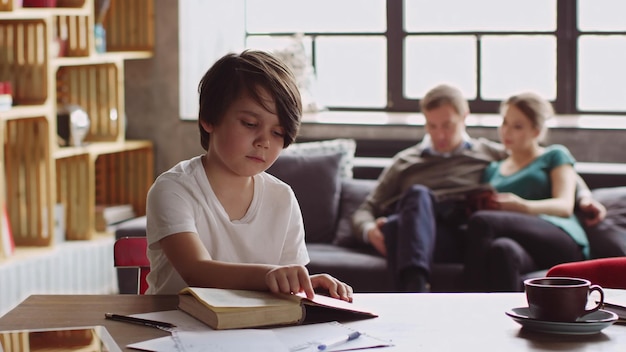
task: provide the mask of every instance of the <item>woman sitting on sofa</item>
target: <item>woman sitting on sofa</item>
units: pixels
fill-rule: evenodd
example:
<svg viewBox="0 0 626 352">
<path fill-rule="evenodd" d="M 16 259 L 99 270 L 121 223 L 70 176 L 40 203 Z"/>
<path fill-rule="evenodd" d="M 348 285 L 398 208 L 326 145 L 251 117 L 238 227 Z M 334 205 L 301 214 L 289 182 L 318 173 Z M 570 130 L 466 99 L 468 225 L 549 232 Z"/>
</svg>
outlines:
<svg viewBox="0 0 626 352">
<path fill-rule="evenodd" d="M 509 152 L 509 157 L 488 166 L 483 176 L 483 181 L 491 183 L 497 192 L 490 200 L 488 210 L 481 210 L 472 215 L 468 223 L 465 277 L 468 289 L 472 291 L 520 291 L 521 275 L 536 270 L 547 269 L 559 263 L 579 261 L 589 258 L 589 243 L 584 230 L 574 215 L 576 176 L 573 166 L 575 161 L 567 148 L 561 145 L 542 147 L 540 142 L 546 131 L 545 121 L 553 115 L 551 103 L 533 93 L 523 93 L 511 97 L 502 103 L 501 110 L 503 120 L 499 130 L 501 141 Z"/>
</svg>

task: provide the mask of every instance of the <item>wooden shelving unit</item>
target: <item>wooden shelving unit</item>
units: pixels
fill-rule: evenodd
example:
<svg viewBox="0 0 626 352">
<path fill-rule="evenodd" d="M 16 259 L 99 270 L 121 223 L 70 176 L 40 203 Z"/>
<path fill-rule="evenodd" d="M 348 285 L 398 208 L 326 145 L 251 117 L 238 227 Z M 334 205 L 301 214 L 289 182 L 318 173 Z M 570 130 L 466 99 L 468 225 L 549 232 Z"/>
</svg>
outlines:
<svg viewBox="0 0 626 352">
<path fill-rule="evenodd" d="M 57 204 L 63 204 L 65 219 L 65 240 L 89 240 L 95 235 L 95 205 L 102 203 L 112 204 L 123 203 L 132 204 L 137 215 L 145 214 L 145 196 L 153 180 L 153 151 L 151 141 L 125 141 L 124 60 L 151 58 L 154 44 L 154 0 L 111 0 L 103 25 L 107 34 L 107 53 L 97 53 L 94 45 L 95 0 L 57 0 L 56 8 L 21 8 L 18 0 L 0 0 L 0 81 L 10 81 L 13 88 L 13 107 L 7 111 L 0 111 L 0 181 L 0 204 L 5 204 L 16 247 L 54 245 L 54 209 Z M 57 107 L 67 104 L 78 105 L 89 114 L 91 125 L 83 147 L 60 147 L 57 141 Z M 62 57 L 58 57 L 59 43 L 65 43 Z M 3 255 L 0 241 L 0 262 Z"/>
</svg>

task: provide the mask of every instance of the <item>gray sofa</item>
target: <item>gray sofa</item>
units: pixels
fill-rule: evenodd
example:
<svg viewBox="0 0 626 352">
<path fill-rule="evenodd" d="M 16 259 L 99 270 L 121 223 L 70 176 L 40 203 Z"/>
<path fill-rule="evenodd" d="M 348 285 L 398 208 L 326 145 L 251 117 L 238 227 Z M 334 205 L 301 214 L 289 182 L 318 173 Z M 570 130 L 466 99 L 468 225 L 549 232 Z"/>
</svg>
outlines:
<svg viewBox="0 0 626 352">
<path fill-rule="evenodd" d="M 290 184 L 301 206 L 305 226 L 307 247 L 311 261 L 307 266 L 311 273 L 328 273 L 352 285 L 356 292 L 384 292 L 393 290 L 386 267 L 385 259 L 377 254 L 372 248 L 358 244 L 351 232 L 350 217 L 376 184 L 374 179 L 356 179 L 346 176 L 345 167 L 352 167 L 345 159 L 345 153 L 327 153 L 323 154 L 292 155 L 282 154 L 268 172 Z M 612 187 L 593 190 L 594 196 L 608 207 L 608 217 L 601 225 L 588 229 L 593 257 L 626 256 L 626 187 Z M 433 265 L 431 277 L 431 292 L 456 292 L 462 290 L 461 277 L 463 266 L 459 263 Z M 145 218 L 138 218 L 119 226 L 116 232 L 116 237 L 131 236 L 145 236 Z M 122 272 L 120 276 L 120 292 L 126 291 L 128 280 Z M 595 184 L 597 175 L 582 175 L 589 184 Z M 534 273 L 530 276 L 538 276 L 544 273 Z M 131 287 L 135 279 L 133 276 L 130 283 Z"/>
</svg>

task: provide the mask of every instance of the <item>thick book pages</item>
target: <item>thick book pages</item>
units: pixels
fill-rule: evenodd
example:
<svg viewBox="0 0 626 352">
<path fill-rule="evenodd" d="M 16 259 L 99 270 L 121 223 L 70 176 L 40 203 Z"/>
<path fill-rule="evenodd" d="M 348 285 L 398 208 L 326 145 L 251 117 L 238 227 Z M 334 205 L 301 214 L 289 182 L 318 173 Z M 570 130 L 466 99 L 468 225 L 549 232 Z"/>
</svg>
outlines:
<svg viewBox="0 0 626 352">
<path fill-rule="evenodd" d="M 179 292 L 179 308 L 199 320 L 216 330 L 300 324 L 306 320 L 319 321 L 328 321 L 337 320 L 337 314 L 354 318 L 375 317 L 378 315 L 359 308 L 350 303 L 320 295 L 316 295 L 312 301 L 301 295 L 281 295 L 259 291 L 188 287 Z"/>
<path fill-rule="evenodd" d="M 620 323 L 626 323 L 626 290 L 620 289 L 607 289 L 603 289 L 605 296 L 603 309 L 611 311 L 618 315 Z"/>
<path fill-rule="evenodd" d="M 179 292 L 179 308 L 214 329 L 228 329 L 254 327 L 272 325 L 288 325 L 300 323 L 304 318 L 304 309 L 298 300 L 287 299 L 265 292 L 188 287 Z"/>
</svg>

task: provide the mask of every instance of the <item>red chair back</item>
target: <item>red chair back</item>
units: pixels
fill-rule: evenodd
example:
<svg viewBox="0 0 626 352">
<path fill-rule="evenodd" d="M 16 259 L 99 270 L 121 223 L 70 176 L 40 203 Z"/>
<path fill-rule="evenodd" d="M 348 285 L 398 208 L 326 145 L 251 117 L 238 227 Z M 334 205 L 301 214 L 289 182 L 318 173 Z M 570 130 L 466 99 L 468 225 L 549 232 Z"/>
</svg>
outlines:
<svg viewBox="0 0 626 352">
<path fill-rule="evenodd" d="M 560 276 L 584 278 L 595 284 L 602 286 L 603 288 L 626 289 L 626 257 L 612 257 L 610 258 L 601 258 L 584 261 L 567 263 L 560 264 L 553 267 L 548 271 L 547 276 Z"/>
<path fill-rule="evenodd" d="M 146 278 L 148 273 L 150 272 L 150 264 L 147 255 L 147 239 L 144 237 L 123 237 L 116 240 L 114 244 L 114 265 L 118 268 L 138 268 L 137 279 L 137 294 L 144 294 L 148 287 Z"/>
</svg>

